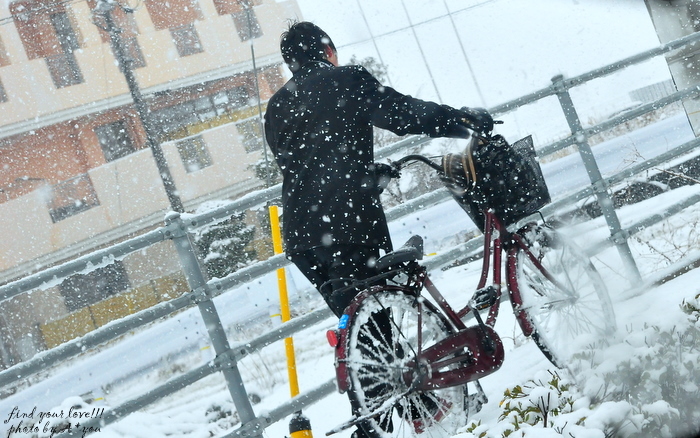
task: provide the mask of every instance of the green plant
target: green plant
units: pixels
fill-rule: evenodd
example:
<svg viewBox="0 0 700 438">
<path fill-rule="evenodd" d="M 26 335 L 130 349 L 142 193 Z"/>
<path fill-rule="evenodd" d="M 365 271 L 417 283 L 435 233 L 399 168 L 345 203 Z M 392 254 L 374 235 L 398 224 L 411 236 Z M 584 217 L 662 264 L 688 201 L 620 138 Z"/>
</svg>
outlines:
<svg viewBox="0 0 700 438">
<path fill-rule="evenodd" d="M 270 159 L 262 159 L 250 166 L 252 169 L 256 177 L 262 181 L 267 185 L 274 185 L 281 182 L 281 172 L 278 166 L 275 162 Z"/>
<path fill-rule="evenodd" d="M 550 378 L 545 381 L 541 379 L 531 380 L 524 386 L 517 385 L 505 391 L 503 399 L 499 405 L 503 411 L 499 417 L 499 421 L 510 421 L 516 430 L 520 429 L 522 424 L 527 424 L 532 426 L 540 424 L 545 428 L 553 426 L 553 418 L 562 414 L 573 412 L 574 399 L 569 390 L 571 386 L 563 382 L 558 373 L 554 371 L 548 371 Z"/>
<path fill-rule="evenodd" d="M 684 299 L 681 304 L 681 310 L 685 313 L 691 316 L 692 320 L 696 322 L 700 321 L 700 293 L 693 298 L 686 300 Z"/>
<path fill-rule="evenodd" d="M 487 430 L 483 430 L 485 429 L 482 425 L 481 421 L 477 421 L 479 422 L 473 422 L 468 425 L 465 432 L 469 433 L 478 438 L 483 438 L 487 437 Z"/>
<path fill-rule="evenodd" d="M 255 233 L 255 227 L 245 224 L 245 217 L 244 213 L 233 215 L 227 220 L 206 226 L 199 230 L 194 239 L 205 265 L 210 278 L 220 278 L 248 265 L 256 260 L 256 254 L 249 244 L 253 240 Z"/>
</svg>

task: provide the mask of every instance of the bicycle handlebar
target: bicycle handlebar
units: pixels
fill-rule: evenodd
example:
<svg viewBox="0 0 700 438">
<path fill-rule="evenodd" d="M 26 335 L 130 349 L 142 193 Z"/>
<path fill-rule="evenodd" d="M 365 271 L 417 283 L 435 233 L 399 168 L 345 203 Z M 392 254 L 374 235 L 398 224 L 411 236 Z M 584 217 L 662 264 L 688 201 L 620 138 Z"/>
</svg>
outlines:
<svg viewBox="0 0 700 438">
<path fill-rule="evenodd" d="M 422 155 L 416 154 L 412 154 L 403 157 L 396 161 L 390 163 L 395 169 L 399 171 L 403 168 L 406 163 L 414 161 L 418 161 L 428 165 L 435 170 L 439 172 L 444 172 L 442 165 L 437 163 L 431 159 Z M 475 130 L 472 135 L 477 138 L 485 139 L 487 141 L 492 138 L 492 132 L 482 133 L 477 133 Z M 501 124 L 504 122 L 500 120 L 494 120 L 494 124 Z"/>
</svg>

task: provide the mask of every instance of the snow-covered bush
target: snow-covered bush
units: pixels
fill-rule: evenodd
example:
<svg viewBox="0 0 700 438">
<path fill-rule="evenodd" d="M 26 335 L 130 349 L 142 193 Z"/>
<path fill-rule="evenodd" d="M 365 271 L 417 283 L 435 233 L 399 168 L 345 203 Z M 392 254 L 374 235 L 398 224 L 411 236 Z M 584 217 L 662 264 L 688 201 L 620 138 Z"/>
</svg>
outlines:
<svg viewBox="0 0 700 438">
<path fill-rule="evenodd" d="M 255 227 L 246 224 L 245 215 L 242 213 L 232 216 L 227 220 L 205 226 L 196 233 L 194 240 L 202 257 L 210 278 L 221 278 L 256 261 L 256 253 L 250 244 L 255 236 Z"/>
<path fill-rule="evenodd" d="M 251 166 L 252 169 L 256 177 L 264 183 L 266 184 L 273 185 L 280 183 L 282 179 L 280 170 L 277 164 L 271 159 L 261 159 Z"/>
<path fill-rule="evenodd" d="M 687 320 L 682 320 L 670 328 L 663 328 L 653 325 L 645 325 L 642 330 L 629 331 L 623 339 L 608 346 L 593 346 L 577 355 L 572 371 L 580 379 L 583 393 L 594 399 L 629 403 L 632 409 L 628 421 L 635 431 L 624 434 L 631 437 L 683 437 L 700 431 L 700 332 L 698 296 L 683 303 L 681 307 L 691 317 Z"/>
<path fill-rule="evenodd" d="M 205 413 L 206 418 L 209 423 L 220 432 L 229 430 L 241 422 L 233 404 L 227 401 L 226 403 L 222 403 L 214 402 L 208 407 Z"/>
<path fill-rule="evenodd" d="M 592 400 L 572 382 L 553 371 L 542 371 L 526 383 L 507 389 L 499 406 L 501 411 L 498 424 L 483 425 L 480 421 L 473 422 L 466 427 L 463 438 L 519 438 L 534 436 L 540 438 L 557 437 L 580 438 L 676 438 L 689 436 L 693 432 L 697 432 L 697 425 L 694 430 L 691 425 L 698 424 L 697 399 L 678 393 L 678 386 L 685 386 L 689 390 L 692 385 L 675 385 L 676 394 L 653 400 L 660 391 L 655 390 L 664 387 L 664 393 L 668 393 L 671 385 L 657 382 L 664 380 L 662 371 L 650 369 L 648 373 L 641 371 L 625 377 L 632 369 L 644 366 L 643 361 L 632 358 L 629 362 L 635 362 L 634 367 L 625 362 L 613 372 L 605 371 L 602 378 L 589 373 L 585 376 L 603 386 L 604 397 L 600 398 L 601 391 L 595 391 L 596 398 Z M 640 384 L 633 385 L 620 383 L 628 378 Z M 668 399 L 684 405 L 676 409 Z M 608 365 L 598 364 L 604 369 Z M 631 386 L 640 390 L 635 391 Z"/>
<path fill-rule="evenodd" d="M 697 323 L 700 319 L 700 294 L 697 294 L 694 298 L 686 300 L 684 299 L 681 305 L 683 312 L 688 314 L 691 316 L 691 320 Z"/>
<path fill-rule="evenodd" d="M 520 428 L 520 424 L 536 425 L 540 424 L 545 428 L 553 426 L 554 417 L 564 413 L 572 412 L 574 400 L 569 391 L 569 385 L 562 382 L 561 377 L 555 372 L 549 370 L 549 379 L 543 382 L 542 378 L 532 380 L 523 386 L 518 385 L 505 391 L 504 398 L 500 404 L 502 411 L 499 421 L 507 421 L 513 424 L 516 430 Z"/>
<path fill-rule="evenodd" d="M 518 438 L 535 436 L 539 438 L 557 437 L 578 438 L 603 438 L 609 436 L 622 436 L 615 433 L 631 411 L 629 406 L 615 406 L 614 402 L 605 407 L 604 415 L 598 414 L 591 405 L 589 398 L 582 395 L 573 384 L 554 371 L 541 371 L 531 380 L 524 384 L 507 389 L 499 406 L 501 410 L 498 425 L 486 425 L 479 422 L 473 422 L 466 428 L 464 438 Z"/>
</svg>

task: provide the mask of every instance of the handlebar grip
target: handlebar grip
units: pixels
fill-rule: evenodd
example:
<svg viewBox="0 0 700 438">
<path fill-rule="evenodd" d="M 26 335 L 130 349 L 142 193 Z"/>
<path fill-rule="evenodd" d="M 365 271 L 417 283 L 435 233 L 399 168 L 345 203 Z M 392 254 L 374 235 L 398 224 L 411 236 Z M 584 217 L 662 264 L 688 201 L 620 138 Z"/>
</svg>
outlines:
<svg viewBox="0 0 700 438">
<path fill-rule="evenodd" d="M 399 170 L 407 163 L 413 161 L 419 161 L 423 163 L 428 165 L 434 169 L 438 171 L 442 171 L 441 165 L 436 163 L 429 158 L 418 154 L 409 155 L 405 156 L 394 162 L 391 162 L 392 166 L 396 166 Z"/>
</svg>

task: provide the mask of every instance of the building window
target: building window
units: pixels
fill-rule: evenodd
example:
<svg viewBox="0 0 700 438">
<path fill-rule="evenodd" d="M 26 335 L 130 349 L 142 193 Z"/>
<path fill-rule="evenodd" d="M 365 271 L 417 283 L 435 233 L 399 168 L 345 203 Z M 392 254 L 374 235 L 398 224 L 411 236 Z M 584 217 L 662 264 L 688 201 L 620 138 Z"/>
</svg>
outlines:
<svg viewBox="0 0 700 438">
<path fill-rule="evenodd" d="M 177 149 L 184 165 L 188 173 L 192 173 L 212 165 L 211 157 L 202 136 L 195 136 L 177 142 Z"/>
<path fill-rule="evenodd" d="M 170 32 L 177 49 L 178 53 L 181 57 L 187 56 L 203 52 L 203 48 L 196 30 L 193 23 L 192 23 L 170 29 Z"/>
<path fill-rule="evenodd" d="M 249 95 L 247 87 L 243 86 L 238 86 L 227 90 L 223 90 L 211 96 L 207 96 L 214 108 L 216 115 L 221 115 L 249 105 Z"/>
<path fill-rule="evenodd" d="M 188 102 L 168 107 L 152 112 L 151 120 L 158 129 L 161 135 L 166 136 L 171 133 L 189 125 L 196 124 L 198 120 L 191 102 Z"/>
<path fill-rule="evenodd" d="M 76 274 L 64 280 L 59 287 L 60 291 L 63 296 L 67 309 L 72 312 L 101 301 L 120 292 L 128 289 L 130 285 L 126 269 L 123 263 L 117 260 L 111 264 L 97 269 L 87 274 Z"/>
<path fill-rule="evenodd" d="M 100 205 L 94 188 L 88 175 L 84 174 L 52 186 L 52 194 L 49 203 L 49 213 L 53 222 L 55 223 Z"/>
<path fill-rule="evenodd" d="M 110 123 L 95 127 L 94 131 L 96 134 L 100 145 L 103 151 L 106 161 L 109 162 L 126 156 L 136 151 L 124 121 L 121 120 L 116 122 Z"/>
<path fill-rule="evenodd" d="M 226 94 L 224 105 L 220 106 L 225 97 L 218 95 L 219 102 L 214 101 L 218 108 L 224 108 L 229 111 L 244 107 L 249 104 L 250 94 L 247 87 L 243 86 L 237 86 L 221 92 Z"/>
<path fill-rule="evenodd" d="M 248 105 L 250 96 L 247 87 L 243 86 L 237 86 L 229 89 L 220 91 L 215 94 L 201 97 L 195 100 L 186 102 L 157 110 L 152 113 L 152 119 L 162 135 L 166 136 L 171 133 L 189 125 L 192 125 L 212 119 L 217 116 L 228 113 Z"/>
<path fill-rule="evenodd" d="M 262 30 L 260 26 L 253 8 L 247 7 L 233 13 L 232 15 L 238 35 L 241 41 L 246 41 L 263 36 Z"/>
<path fill-rule="evenodd" d="M 54 84 L 57 88 L 62 88 L 67 86 L 79 84 L 83 82 L 83 77 L 73 53 L 67 53 L 59 55 L 49 56 L 45 58 L 50 74 Z"/>
<path fill-rule="evenodd" d="M 75 52 L 80 46 L 79 36 L 73 26 L 73 22 L 70 18 L 66 2 L 37 0 L 17 0 L 10 3 L 10 12 L 29 60 Z"/>
<path fill-rule="evenodd" d="M 239 134 L 239 139 L 245 150 L 248 153 L 255 151 L 262 150 L 263 146 L 263 135 L 260 121 L 257 119 L 250 119 L 236 124 Z"/>
<path fill-rule="evenodd" d="M 0 82 L 0 103 L 9 101 L 3 85 L 1 81 Z"/>
<path fill-rule="evenodd" d="M 193 101 L 194 111 L 200 121 L 206 121 L 212 119 L 217 116 L 217 112 L 211 96 L 204 96 Z"/>
<path fill-rule="evenodd" d="M 59 88 L 82 83 L 83 77 L 73 52 L 79 48 L 79 44 L 76 36 L 66 12 L 62 12 L 50 14 L 50 19 L 57 36 L 62 53 L 55 55 L 46 56 L 46 62 L 55 86 Z"/>
<path fill-rule="evenodd" d="M 58 12 L 50 15 L 51 22 L 54 28 L 63 52 L 72 52 L 80 48 L 77 38 L 72 26 L 69 18 L 66 12 Z"/>
</svg>

